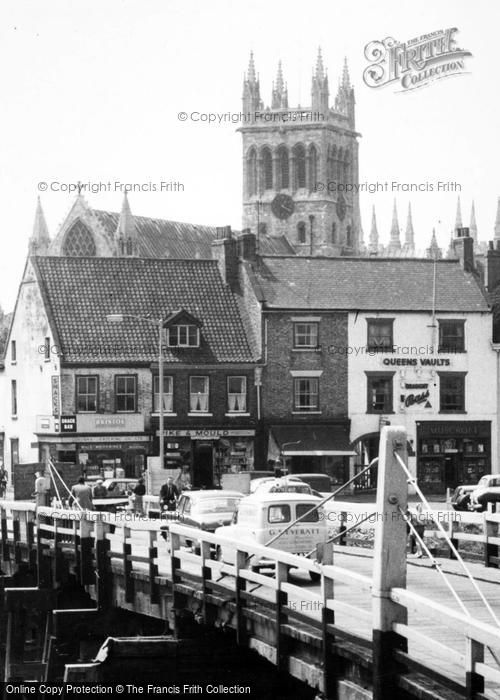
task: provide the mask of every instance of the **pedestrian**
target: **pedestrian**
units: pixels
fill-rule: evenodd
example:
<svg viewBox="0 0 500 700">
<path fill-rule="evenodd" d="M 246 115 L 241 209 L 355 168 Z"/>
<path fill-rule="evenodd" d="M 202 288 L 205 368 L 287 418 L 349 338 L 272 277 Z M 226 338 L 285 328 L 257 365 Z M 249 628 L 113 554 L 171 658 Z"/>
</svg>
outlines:
<svg viewBox="0 0 500 700">
<path fill-rule="evenodd" d="M 71 504 L 77 504 L 82 510 L 94 510 L 94 507 L 92 499 L 92 490 L 89 484 L 85 484 L 84 476 L 80 476 L 77 482 L 71 489 Z"/>
<path fill-rule="evenodd" d="M 176 482 L 177 487 L 180 493 L 187 490 L 191 490 L 192 488 L 190 474 L 190 469 L 188 464 L 184 464 L 181 468 L 178 476 Z"/>
<path fill-rule="evenodd" d="M 133 503 L 133 509 L 135 513 L 142 515 L 143 513 L 143 498 L 146 492 L 146 488 L 144 483 L 144 479 L 142 477 L 138 479 L 136 486 L 132 489 L 132 493 L 134 498 Z"/>
<path fill-rule="evenodd" d="M 44 506 L 48 505 L 48 491 L 46 487 L 46 480 L 42 472 L 38 471 L 35 474 L 35 486 L 33 495 L 35 499 L 35 503 L 37 507 Z"/>
<path fill-rule="evenodd" d="M 161 486 L 160 493 L 160 511 L 163 512 L 163 510 L 171 511 L 175 511 L 177 506 L 177 500 L 179 497 L 179 491 L 177 487 L 174 483 L 173 477 L 169 476 L 166 483 Z"/>
<path fill-rule="evenodd" d="M 409 536 L 410 550 L 410 554 L 415 555 L 416 558 L 421 558 L 424 552 L 421 543 L 423 540 L 425 532 L 425 524 L 422 517 L 422 506 L 419 502 L 414 512 L 407 508 L 407 517 L 409 518 L 413 528 L 407 523 L 407 533 Z"/>
<path fill-rule="evenodd" d="M 92 494 L 92 499 L 99 499 L 106 498 L 108 493 L 106 488 L 103 484 L 103 479 L 98 479 L 93 489 Z"/>
<path fill-rule="evenodd" d="M 8 475 L 7 471 L 4 466 L 2 462 L 0 468 L 0 498 L 3 498 L 5 494 L 7 486 L 8 479 Z"/>
</svg>

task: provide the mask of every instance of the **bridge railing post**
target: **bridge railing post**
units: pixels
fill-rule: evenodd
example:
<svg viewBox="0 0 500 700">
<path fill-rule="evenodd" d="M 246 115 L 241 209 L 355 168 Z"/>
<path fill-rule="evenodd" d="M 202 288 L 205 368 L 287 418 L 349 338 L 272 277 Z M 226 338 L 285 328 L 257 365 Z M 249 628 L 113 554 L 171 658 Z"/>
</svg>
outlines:
<svg viewBox="0 0 500 700">
<path fill-rule="evenodd" d="M 333 610 L 328 607 L 328 601 L 334 599 L 334 579 L 322 572 L 321 577 L 322 621 L 322 640 L 323 662 L 323 693 L 326 698 L 335 697 L 336 691 L 336 666 L 334 656 L 331 651 L 331 646 L 334 641 L 329 629 L 329 625 L 335 624 L 335 614 Z M 333 543 L 329 542 L 322 546 L 321 560 L 323 565 L 332 565 L 334 562 Z"/>
<path fill-rule="evenodd" d="M 498 545 L 491 544 L 489 541 L 490 538 L 498 536 L 498 522 L 488 519 L 488 512 L 485 512 L 483 521 L 484 525 L 484 565 L 488 567 L 492 566 L 491 557 L 499 557 L 499 549 Z M 496 563 L 498 567 L 500 562 Z"/>
<path fill-rule="evenodd" d="M 212 571 L 210 567 L 206 565 L 206 561 L 211 559 L 212 553 L 212 547 L 211 542 L 201 541 L 200 546 L 201 563 L 202 583 L 202 590 L 203 594 L 202 605 L 202 614 L 204 623 L 206 626 L 212 623 L 211 614 L 213 607 L 208 604 L 207 599 L 207 595 L 212 592 L 207 582 L 212 579 Z"/>
<path fill-rule="evenodd" d="M 94 533 L 96 566 L 95 579 L 97 598 L 97 607 L 101 610 L 109 606 L 111 597 L 110 592 L 110 562 L 109 558 L 110 542 L 107 536 L 109 529 L 109 524 L 98 518 L 95 523 Z"/>
<path fill-rule="evenodd" d="M 134 596 L 134 582 L 132 578 L 132 563 L 131 559 L 132 549 L 129 541 L 131 536 L 131 528 L 123 525 L 122 532 L 122 553 L 124 577 L 125 597 L 125 601 L 129 603 L 133 602 Z"/>
<path fill-rule="evenodd" d="M 467 637 L 466 644 L 465 666 L 466 668 L 466 698 L 475 698 L 479 694 L 484 693 L 484 677 L 474 671 L 475 663 L 484 663 L 484 644 Z"/>
<path fill-rule="evenodd" d="M 407 651 L 407 641 L 393 631 L 393 623 L 407 624 L 407 609 L 389 599 L 392 587 L 406 588 L 406 555 L 407 525 L 402 513 L 406 513 L 408 486 L 406 476 L 396 458 L 396 453 L 406 465 L 407 460 L 406 445 L 406 432 L 403 427 L 385 426 L 381 431 L 378 474 L 372 597 L 373 625 L 373 700 L 382 700 L 398 696 L 397 677 L 403 670 L 397 663 L 392 652 L 396 650 Z"/>
<path fill-rule="evenodd" d="M 156 579 L 159 573 L 157 560 L 158 554 L 158 548 L 157 544 L 158 532 L 152 529 L 149 533 L 149 550 L 148 548 L 149 563 L 150 602 L 154 604 L 159 602 L 159 588 Z"/>
<path fill-rule="evenodd" d="M 0 520 L 2 543 L 2 561 L 6 562 L 10 560 L 8 536 L 7 508 L 3 506 L 1 508 Z"/>
<path fill-rule="evenodd" d="M 92 585 L 95 581 L 95 574 L 92 562 L 92 546 L 93 542 L 92 535 L 92 530 L 96 531 L 98 522 L 95 515 L 92 515 L 94 521 L 89 521 L 82 516 L 78 521 L 75 521 L 76 528 L 74 532 L 75 541 L 74 543 L 75 547 L 76 559 L 78 563 L 78 570 L 80 581 L 82 585 Z"/>
<path fill-rule="evenodd" d="M 245 598 L 243 594 L 246 588 L 246 579 L 240 576 L 240 570 L 247 568 L 248 557 L 246 552 L 237 549 L 235 559 L 235 579 L 236 577 L 235 588 L 236 618 L 236 635 L 238 644 L 244 644 L 246 636 L 246 618 L 244 612 L 245 602 Z"/>
<path fill-rule="evenodd" d="M 288 594 L 282 590 L 282 584 L 287 582 L 288 576 L 288 566 L 278 561 L 276 563 L 276 581 L 277 585 L 276 594 L 276 606 L 275 617 L 276 663 L 278 671 L 286 669 L 287 655 L 287 638 L 281 632 L 281 626 L 285 621 L 283 612 L 283 608 L 287 606 L 288 602 Z"/>
</svg>

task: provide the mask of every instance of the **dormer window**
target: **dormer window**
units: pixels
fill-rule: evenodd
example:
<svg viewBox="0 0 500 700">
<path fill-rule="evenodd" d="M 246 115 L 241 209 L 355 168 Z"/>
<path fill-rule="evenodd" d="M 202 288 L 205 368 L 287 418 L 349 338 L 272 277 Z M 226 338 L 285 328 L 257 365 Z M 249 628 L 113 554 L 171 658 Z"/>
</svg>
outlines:
<svg viewBox="0 0 500 700">
<path fill-rule="evenodd" d="M 199 347 L 200 342 L 199 333 L 199 328 L 193 325 L 184 324 L 180 325 L 174 325 L 167 329 L 168 346 L 173 347 Z"/>
<path fill-rule="evenodd" d="M 182 309 L 173 313 L 170 317 L 166 319 L 165 323 L 167 342 L 168 347 L 187 348 L 191 348 L 200 347 L 200 328 L 202 324 L 193 316 L 185 310 Z"/>
</svg>

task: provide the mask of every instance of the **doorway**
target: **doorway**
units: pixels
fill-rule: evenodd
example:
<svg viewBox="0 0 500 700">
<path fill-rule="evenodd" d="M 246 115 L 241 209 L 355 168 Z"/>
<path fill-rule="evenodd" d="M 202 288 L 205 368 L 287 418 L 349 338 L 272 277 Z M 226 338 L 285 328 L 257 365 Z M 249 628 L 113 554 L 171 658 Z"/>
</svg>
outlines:
<svg viewBox="0 0 500 700">
<path fill-rule="evenodd" d="M 193 487 L 202 488 L 208 489 L 213 488 L 213 448 L 211 443 L 196 442 L 195 446 L 193 449 Z"/>
<path fill-rule="evenodd" d="M 14 468 L 19 462 L 19 438 L 10 438 L 11 454 L 11 473 L 13 473 Z"/>
</svg>

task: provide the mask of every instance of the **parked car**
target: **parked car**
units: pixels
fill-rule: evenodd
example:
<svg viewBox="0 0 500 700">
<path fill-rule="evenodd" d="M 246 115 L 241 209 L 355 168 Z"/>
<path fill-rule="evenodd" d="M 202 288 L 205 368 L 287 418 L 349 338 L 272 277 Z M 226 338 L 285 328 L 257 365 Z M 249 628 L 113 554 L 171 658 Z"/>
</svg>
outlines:
<svg viewBox="0 0 500 700">
<path fill-rule="evenodd" d="M 250 494 L 254 493 L 261 488 L 263 484 L 276 482 L 278 480 L 286 478 L 290 482 L 294 482 L 305 483 L 299 478 L 294 475 L 290 475 L 286 477 L 282 477 L 268 476 L 255 479 L 250 481 Z"/>
<path fill-rule="evenodd" d="M 454 510 L 459 511 L 466 511 L 469 509 L 470 497 L 471 492 L 476 488 L 476 485 L 459 485 L 455 490 L 451 498 L 451 504 Z"/>
<path fill-rule="evenodd" d="M 138 478 L 124 478 L 117 478 L 107 479 L 103 481 L 103 487 L 106 488 L 107 493 L 106 498 L 127 498 L 129 494 L 137 484 Z"/>
<path fill-rule="evenodd" d="M 286 477 L 278 477 L 280 478 L 265 479 L 254 489 L 253 493 L 296 493 L 311 494 L 312 492 L 310 485 L 304 482 L 299 479 Z"/>
<path fill-rule="evenodd" d="M 176 511 L 169 512 L 165 511 L 161 517 L 167 521 L 161 528 L 164 538 L 168 538 L 168 531 L 172 522 L 180 523 L 198 529 L 214 532 L 217 527 L 229 524 L 238 505 L 244 494 L 238 491 L 224 490 L 201 490 L 181 493 Z M 182 543 L 188 546 L 193 546 L 193 541 L 187 539 Z"/>
<path fill-rule="evenodd" d="M 304 482 L 310 485 L 313 490 L 322 493 L 327 493 L 332 491 L 332 480 L 329 475 L 321 473 L 296 473 L 291 476 L 301 479 Z"/>
<path fill-rule="evenodd" d="M 311 494 L 291 493 L 258 492 L 241 499 L 231 525 L 218 527 L 215 534 L 234 539 L 242 543 L 247 542 L 264 545 L 299 517 L 307 513 L 320 502 L 319 498 Z M 327 541 L 327 525 L 322 508 L 318 508 L 285 532 L 271 544 L 273 548 L 296 554 L 305 554 L 313 550 L 317 544 Z M 235 563 L 236 548 L 229 545 L 222 545 L 217 554 L 221 561 Z M 255 570 L 269 566 L 272 562 L 263 558 L 258 559 L 254 556 L 250 558 L 250 566 Z M 317 572 L 311 572 L 311 580 L 318 580 Z"/>
<path fill-rule="evenodd" d="M 497 474 L 484 475 L 479 481 L 476 487 L 471 491 L 469 508 L 472 510 L 483 511 L 487 509 L 487 503 L 500 502 L 500 475 Z"/>
</svg>

